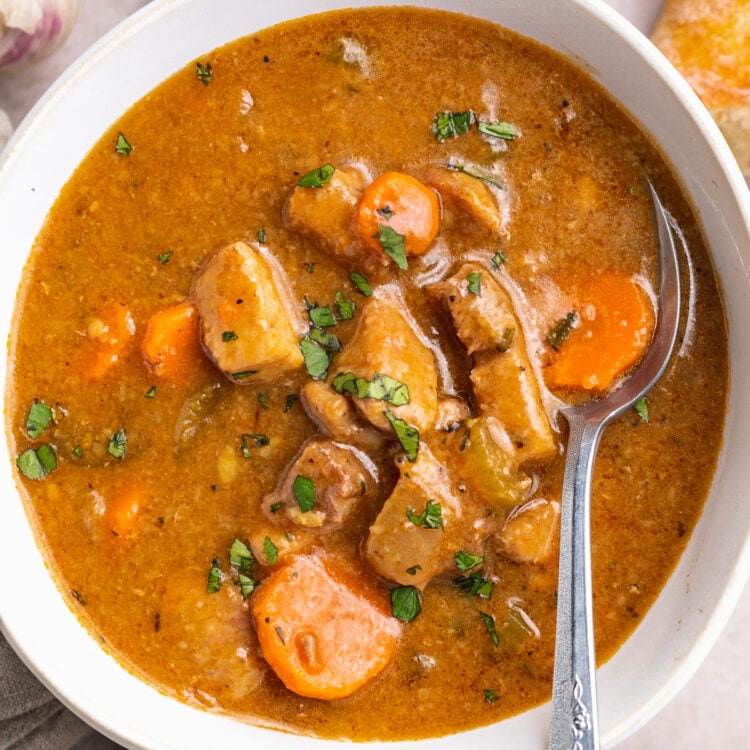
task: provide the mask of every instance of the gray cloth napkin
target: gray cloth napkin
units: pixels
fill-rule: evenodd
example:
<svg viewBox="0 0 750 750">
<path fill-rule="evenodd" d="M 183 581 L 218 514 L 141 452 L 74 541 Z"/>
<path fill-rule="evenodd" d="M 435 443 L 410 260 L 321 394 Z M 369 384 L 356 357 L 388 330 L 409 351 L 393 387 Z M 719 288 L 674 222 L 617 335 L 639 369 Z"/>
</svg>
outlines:
<svg viewBox="0 0 750 750">
<path fill-rule="evenodd" d="M 46 690 L 20 660 L 4 638 L 0 634 L 0 750 L 117 750 L 120 746 L 101 736 L 65 707 Z"/>
</svg>

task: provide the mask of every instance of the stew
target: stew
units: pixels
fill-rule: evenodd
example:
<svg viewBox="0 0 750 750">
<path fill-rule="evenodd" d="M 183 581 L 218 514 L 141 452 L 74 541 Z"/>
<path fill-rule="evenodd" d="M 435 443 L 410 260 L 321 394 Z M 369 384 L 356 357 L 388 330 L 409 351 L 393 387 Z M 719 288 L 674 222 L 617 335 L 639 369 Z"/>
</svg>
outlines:
<svg viewBox="0 0 750 750">
<path fill-rule="evenodd" d="M 654 323 L 656 232 L 646 178 L 655 186 L 679 229 L 690 301 L 679 349 L 658 388 L 605 432 L 594 474 L 593 536 L 596 643 L 600 660 L 607 660 L 642 619 L 679 558 L 707 495 L 720 444 L 727 388 L 727 339 L 716 279 L 696 220 L 664 160 L 649 139 L 585 73 L 555 53 L 508 30 L 455 14 L 405 7 L 333 12 L 280 25 L 208 53 L 154 89 L 104 133 L 60 194 L 33 248 L 19 293 L 7 398 L 10 433 L 20 483 L 46 556 L 68 602 L 104 647 L 138 676 L 178 699 L 256 723 L 327 737 L 396 739 L 436 736 L 497 721 L 549 699 L 554 642 L 557 530 L 566 434 L 556 412 L 564 402 L 598 397 L 621 382 L 649 345 Z"/>
</svg>

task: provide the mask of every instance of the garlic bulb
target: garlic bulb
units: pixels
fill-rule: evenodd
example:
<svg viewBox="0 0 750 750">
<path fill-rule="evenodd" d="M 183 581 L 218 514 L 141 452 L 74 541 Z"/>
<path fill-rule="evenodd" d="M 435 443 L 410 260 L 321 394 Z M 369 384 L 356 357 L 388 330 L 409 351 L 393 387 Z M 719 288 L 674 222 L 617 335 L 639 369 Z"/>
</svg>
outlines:
<svg viewBox="0 0 750 750">
<path fill-rule="evenodd" d="M 50 54 L 65 38 L 76 20 L 78 12 L 78 0 L 0 0 L 0 69 L 6 66 L 26 64 Z"/>
</svg>

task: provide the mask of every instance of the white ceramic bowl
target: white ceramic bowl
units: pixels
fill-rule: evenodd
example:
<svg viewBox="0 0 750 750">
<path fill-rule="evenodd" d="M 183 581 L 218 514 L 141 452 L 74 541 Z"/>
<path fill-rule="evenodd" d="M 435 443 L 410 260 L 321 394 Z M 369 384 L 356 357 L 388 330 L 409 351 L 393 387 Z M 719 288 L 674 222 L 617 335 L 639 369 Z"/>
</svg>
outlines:
<svg viewBox="0 0 750 750">
<path fill-rule="evenodd" d="M 732 385 L 722 453 L 710 498 L 678 568 L 634 635 L 598 673 L 603 746 L 616 744 L 659 710 L 691 676 L 714 642 L 733 609 L 750 570 L 750 504 L 746 500 L 750 469 L 745 453 L 750 417 L 750 394 L 742 373 L 750 372 L 750 338 L 743 333 L 750 316 L 750 200 L 739 170 L 713 121 L 684 82 L 644 37 L 603 3 L 588 0 L 413 0 L 409 4 L 461 11 L 508 26 L 572 57 L 610 90 L 661 145 L 678 172 L 704 226 L 722 286 L 730 335 Z M 322 10 L 371 4 L 391 5 L 393 0 L 286 0 L 277 3 L 256 0 L 156 0 L 104 38 L 75 64 L 39 103 L 8 146 L 0 170 L 0 325 L 7 336 L 14 311 L 14 293 L 28 252 L 44 218 L 61 187 L 104 129 L 166 76 L 217 46 L 282 20 Z M 81 627 L 62 600 L 43 563 L 14 485 L 10 455 L 0 459 L 0 622 L 4 633 L 33 671 L 75 712 L 127 747 L 201 749 L 218 746 L 267 747 L 288 750 L 324 743 L 285 734 L 274 734 L 194 709 L 161 695 L 120 668 Z M 393 750 L 418 745 L 420 749 L 512 747 L 516 750 L 546 747 L 548 705 L 498 724 L 465 734 L 417 743 L 394 743 Z"/>
</svg>

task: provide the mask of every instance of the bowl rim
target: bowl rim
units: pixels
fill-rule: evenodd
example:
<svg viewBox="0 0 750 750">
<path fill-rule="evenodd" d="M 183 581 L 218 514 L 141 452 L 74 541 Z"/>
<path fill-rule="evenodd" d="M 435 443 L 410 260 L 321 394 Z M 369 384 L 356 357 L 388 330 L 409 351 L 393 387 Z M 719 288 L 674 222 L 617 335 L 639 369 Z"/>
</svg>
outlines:
<svg viewBox="0 0 750 750">
<path fill-rule="evenodd" d="M 586 14 L 592 22 L 616 35 L 624 45 L 631 48 L 669 89 L 690 118 L 703 132 L 707 149 L 717 168 L 715 172 L 723 182 L 723 195 L 731 200 L 733 210 L 744 222 L 744 234 L 734 231 L 739 270 L 744 273 L 744 285 L 748 286 L 748 239 L 750 235 L 750 195 L 730 150 L 713 120 L 685 81 L 647 39 L 610 7 L 595 0 L 567 0 L 564 4 Z M 205 0 L 154 0 L 114 28 L 86 51 L 64 72 L 24 119 L 0 156 L 0 195 L 13 177 L 49 117 L 63 106 L 67 96 L 76 87 L 84 85 L 88 76 L 111 55 L 171 15 L 193 6 L 205 5 Z M 671 673 L 629 718 L 603 727 L 602 741 L 604 745 L 615 744 L 643 724 L 669 701 L 692 675 L 710 650 L 730 616 L 750 575 L 750 535 L 746 535 L 743 544 L 736 544 L 724 562 L 727 573 L 711 614 L 703 618 L 703 628 L 687 653 Z M 133 747 L 167 747 L 148 735 L 141 723 L 137 728 L 101 706 L 93 709 L 68 691 L 68 682 L 58 670 L 56 677 L 50 678 L 37 645 L 18 630 L 16 619 L 8 608 L 18 598 L 0 582 L 0 629 L 32 671 L 67 705 L 88 722 L 117 741 Z M 301 12 L 288 15 L 304 15 L 321 7 L 338 8 L 359 5 L 405 5 L 438 7 L 480 17 L 491 0 L 475 2 L 469 0 L 457 10 L 455 1 L 441 0 L 350 2 L 343 0 L 300 0 Z M 711 187 L 702 185 L 695 176 L 687 175 L 685 189 L 691 197 L 710 193 Z M 60 600 L 49 609 L 57 617 L 78 619 Z M 458 736 L 462 743 L 477 737 L 491 737 L 492 726 Z M 526 713 L 546 725 L 547 707 L 540 707 Z M 15 483 L 7 466 L 0 473 L 0 487 Z M 92 640 L 86 653 L 99 661 L 104 653 Z M 421 747 L 449 745 L 450 738 L 419 742 Z M 741 385 L 736 379 L 731 384 L 730 401 L 736 404 Z M 222 727 L 224 722 L 203 713 L 211 727 Z M 598 671 L 603 677 L 613 671 L 611 660 Z M 194 710 L 183 706 L 175 711 L 184 718 Z M 678 569 L 691 565 L 687 549 Z M 119 666 L 109 665 L 104 671 L 108 674 L 122 672 Z M 521 8 L 524 0 L 507 0 L 506 5 Z M 738 421 L 748 410 L 736 410 L 734 421 Z M 219 45 L 208 43 L 202 51 L 206 52 Z M 388 743 L 407 748 L 412 742 Z M 720 460 L 717 478 L 725 467 Z M 1 377 L 7 375 L 4 359 Z M 244 31 L 248 33 L 263 26 L 259 25 Z M 595 73 L 579 56 L 578 61 Z M 160 76 L 159 81 L 171 74 L 173 70 Z"/>
</svg>

